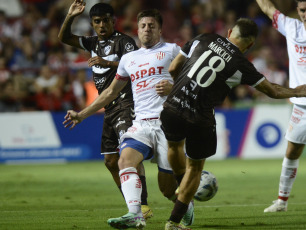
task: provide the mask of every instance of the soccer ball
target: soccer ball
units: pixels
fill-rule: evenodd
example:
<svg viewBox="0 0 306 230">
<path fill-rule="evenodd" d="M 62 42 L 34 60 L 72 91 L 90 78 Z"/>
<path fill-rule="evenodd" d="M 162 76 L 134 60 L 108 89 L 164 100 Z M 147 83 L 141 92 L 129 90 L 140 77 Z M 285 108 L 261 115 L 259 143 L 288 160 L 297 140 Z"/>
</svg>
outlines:
<svg viewBox="0 0 306 230">
<path fill-rule="evenodd" d="M 200 201 L 207 201 L 213 198 L 217 192 L 218 190 L 218 185 L 216 177 L 211 173 L 207 171 L 202 171 L 200 183 L 198 188 L 194 196 L 194 199 Z"/>
</svg>

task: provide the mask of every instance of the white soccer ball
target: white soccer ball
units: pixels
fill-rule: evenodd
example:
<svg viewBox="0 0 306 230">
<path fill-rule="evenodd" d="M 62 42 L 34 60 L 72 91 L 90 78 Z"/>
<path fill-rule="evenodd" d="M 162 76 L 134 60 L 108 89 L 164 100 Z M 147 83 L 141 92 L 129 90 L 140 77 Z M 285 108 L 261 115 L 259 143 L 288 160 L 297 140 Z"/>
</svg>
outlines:
<svg viewBox="0 0 306 230">
<path fill-rule="evenodd" d="M 200 183 L 198 188 L 193 198 L 199 201 L 207 201 L 213 198 L 217 192 L 218 190 L 218 185 L 216 177 L 211 173 L 207 171 L 202 171 Z"/>
</svg>

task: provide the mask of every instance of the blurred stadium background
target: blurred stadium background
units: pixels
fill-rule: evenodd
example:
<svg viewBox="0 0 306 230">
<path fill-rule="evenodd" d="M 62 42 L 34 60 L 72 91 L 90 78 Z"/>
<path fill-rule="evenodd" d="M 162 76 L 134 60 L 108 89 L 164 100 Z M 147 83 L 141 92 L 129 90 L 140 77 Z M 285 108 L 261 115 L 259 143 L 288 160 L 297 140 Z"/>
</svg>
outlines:
<svg viewBox="0 0 306 230">
<path fill-rule="evenodd" d="M 57 37 L 61 25 L 72 0 L 0 0 L 0 163 L 20 163 L 38 161 L 60 161 L 102 159 L 100 152 L 100 140 L 103 121 L 103 111 L 89 118 L 72 131 L 65 129 L 61 126 L 66 109 L 80 110 L 90 103 L 97 95 L 92 79 L 91 70 L 87 65 L 88 53 L 60 43 Z M 285 39 L 271 25 L 271 21 L 262 13 L 254 0 L 114 0 L 103 1 L 87 0 L 87 11 L 73 22 L 73 33 L 80 35 L 92 35 L 93 31 L 89 23 L 88 11 L 92 5 L 98 2 L 108 2 L 114 7 L 116 14 L 116 29 L 132 36 L 137 42 L 137 30 L 136 15 L 141 9 L 156 8 L 162 12 L 164 19 L 162 40 L 182 45 L 199 33 L 212 32 L 225 36 L 228 30 L 239 17 L 247 17 L 255 20 L 261 30 L 255 46 L 247 53 L 247 57 L 270 81 L 283 85 L 288 85 L 288 60 Z M 284 136 L 291 111 L 291 106 L 288 100 L 272 100 L 246 86 L 237 86 L 216 111 L 218 127 L 218 153 L 211 159 L 222 159 L 237 157 L 249 159 L 260 158 L 282 158 L 286 147 Z M 275 0 L 276 5 L 283 13 L 297 18 L 295 1 Z M 46 86 L 41 82 L 47 82 Z"/>
</svg>

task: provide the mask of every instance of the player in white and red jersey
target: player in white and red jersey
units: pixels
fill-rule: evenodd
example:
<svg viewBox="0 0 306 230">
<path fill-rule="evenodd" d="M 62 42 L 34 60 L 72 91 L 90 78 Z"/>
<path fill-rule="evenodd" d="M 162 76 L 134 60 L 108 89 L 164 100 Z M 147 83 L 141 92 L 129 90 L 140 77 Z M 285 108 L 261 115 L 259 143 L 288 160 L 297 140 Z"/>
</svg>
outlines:
<svg viewBox="0 0 306 230">
<path fill-rule="evenodd" d="M 171 62 L 179 52 L 180 48 L 176 45 L 172 43 L 167 43 L 159 42 L 149 49 L 143 47 L 136 51 L 123 56 L 118 67 L 116 78 L 119 80 L 130 81 L 131 79 L 134 102 L 135 104 L 134 109 L 136 117 L 135 119 L 138 120 L 158 118 L 161 110 L 162 110 L 162 105 L 166 98 L 166 96 L 160 96 L 156 93 L 155 86 L 157 84 L 162 80 L 167 80 L 173 84 L 173 80 L 168 70 L 168 68 Z"/>
<path fill-rule="evenodd" d="M 273 3 L 269 0 L 256 0 L 262 10 L 272 21 L 273 27 L 286 37 L 287 45 L 287 50 L 289 58 L 289 86 L 293 88 L 306 83 L 306 0 L 296 0 L 297 4 L 297 11 L 301 20 L 291 18 L 286 16 L 276 9 Z M 287 203 L 296 175 L 300 157 L 306 143 L 306 98 L 298 98 L 294 97 L 289 100 L 294 104 L 291 117 L 286 134 L 286 139 L 288 140 L 288 144 L 285 156 L 283 160 L 280 178 L 278 198 L 274 203 L 263 211 L 265 212 L 270 212 L 287 211 Z"/>
<path fill-rule="evenodd" d="M 138 36 L 141 43 L 141 48 L 123 56 L 119 64 L 116 77 L 108 88 L 88 107 L 78 113 L 71 111 L 66 117 L 65 125 L 73 127 L 87 117 L 106 105 L 117 96 L 127 83 L 131 82 L 136 117 L 133 124 L 121 138 L 120 155 L 119 163 L 121 184 L 122 190 L 129 210 L 128 214 L 118 218 L 113 218 L 108 220 L 108 224 L 115 228 L 121 229 L 132 228 L 142 229 L 146 224 L 142 214 L 140 206 L 141 190 L 142 185 L 136 170 L 137 167 L 143 160 L 152 158 L 157 162 L 159 171 L 158 180 L 160 189 L 164 196 L 170 199 L 173 198 L 177 185 L 167 158 L 167 141 L 161 128 L 161 123 L 159 117 L 164 102 L 172 87 L 172 79 L 168 70 L 171 62 L 179 53 L 180 47 L 174 44 L 160 42 L 161 35 L 162 19 L 160 12 L 156 10 L 148 10 L 139 13 L 137 18 L 138 22 Z M 191 203 L 189 208 L 190 212 L 186 217 L 186 222 L 191 225 L 193 218 L 193 204 Z M 188 229 L 184 227 L 180 229 Z"/>
</svg>

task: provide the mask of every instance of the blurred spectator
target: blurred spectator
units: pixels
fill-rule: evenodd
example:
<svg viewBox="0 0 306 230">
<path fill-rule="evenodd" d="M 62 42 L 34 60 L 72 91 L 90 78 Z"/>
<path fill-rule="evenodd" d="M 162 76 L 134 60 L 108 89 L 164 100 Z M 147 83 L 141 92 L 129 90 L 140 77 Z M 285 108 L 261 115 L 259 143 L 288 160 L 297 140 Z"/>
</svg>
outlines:
<svg viewBox="0 0 306 230">
<path fill-rule="evenodd" d="M 21 49 L 16 49 L 15 52 L 15 61 L 12 67 L 13 72 L 14 71 L 20 71 L 22 72 L 24 77 L 30 80 L 34 80 L 34 78 L 38 76 L 36 75 L 38 74 L 43 62 L 42 63 L 42 58 L 38 55 L 37 50 L 34 45 L 30 38 L 28 36 L 24 36 L 22 40 L 19 45 Z"/>
<path fill-rule="evenodd" d="M 12 79 L 9 79 L 1 83 L 0 84 L 0 112 L 16 112 L 20 111 L 20 96 L 17 90 L 15 90 L 14 85 Z"/>
<path fill-rule="evenodd" d="M 233 28 L 234 25 L 237 19 L 237 15 L 235 11 L 229 10 L 230 11 L 226 11 L 221 17 L 216 20 L 215 25 L 215 32 L 220 35 L 226 37 L 229 29 Z"/>
<path fill-rule="evenodd" d="M 61 76 L 68 74 L 69 70 L 69 60 L 65 53 L 62 51 L 64 50 L 57 47 L 50 50 L 47 56 L 46 63 L 50 68 L 51 70 Z"/>
<path fill-rule="evenodd" d="M 0 37 L 3 38 L 3 37 L 10 38 L 13 36 L 13 31 L 7 17 L 6 18 L 6 13 L 2 10 L 0 8 Z"/>
<path fill-rule="evenodd" d="M 35 80 L 34 87 L 35 85 L 36 98 L 37 106 L 39 110 L 49 110 L 58 111 L 62 110 L 62 90 L 61 92 L 62 87 L 61 83 L 62 83 L 57 75 L 53 73 L 49 66 L 45 65 L 42 65 L 39 77 Z"/>
<path fill-rule="evenodd" d="M 81 110 L 86 107 L 86 97 L 87 99 L 85 84 L 87 78 L 87 74 L 85 69 L 81 69 L 77 70 L 75 77 L 72 82 L 72 85 L 71 83 L 73 93 L 76 99 L 76 107 L 80 110 Z"/>
<path fill-rule="evenodd" d="M 7 81 L 10 77 L 11 74 L 8 68 L 7 69 L 6 60 L 4 57 L 0 57 L 0 85 L 3 82 Z"/>
<path fill-rule="evenodd" d="M 187 42 L 191 40 L 193 37 L 193 32 L 189 21 L 187 21 L 180 27 L 179 31 L 179 35 L 174 41 L 177 45 L 182 46 Z"/>
<path fill-rule="evenodd" d="M 57 37 L 58 31 L 72 0 L 56 0 L 52 1 L 44 0 L 12 0 L 8 1 L 0 1 L 0 97 L 1 111 L 48 110 L 54 111 L 70 109 L 78 109 L 89 103 L 96 97 L 97 93 L 92 81 L 87 61 L 91 55 L 87 52 L 82 50 L 78 50 L 60 43 Z M 255 46 L 248 53 L 247 58 L 253 61 L 255 67 L 271 81 L 280 84 L 287 84 L 288 60 L 285 38 L 272 28 L 270 20 L 262 13 L 254 0 L 166 0 L 162 1 L 128 0 L 91 0 L 87 2 L 84 17 L 78 17 L 79 22 L 73 24 L 72 31 L 77 34 L 93 35 L 93 31 L 87 14 L 90 6 L 98 2 L 105 1 L 110 3 L 117 12 L 116 28 L 131 36 L 137 41 L 137 25 L 136 16 L 139 11 L 148 8 L 157 8 L 162 12 L 164 20 L 163 31 L 163 40 L 176 43 L 181 46 L 192 37 L 201 33 L 214 32 L 226 37 L 228 30 L 239 17 L 247 17 L 255 20 L 261 30 Z M 227 108 L 238 105 L 251 105 L 257 101 L 266 101 L 247 87 L 240 86 L 235 88 L 225 102 L 220 107 Z M 294 1 L 274 0 L 281 11 L 297 18 Z M 12 3 L 16 5 L 15 9 L 9 7 Z M 47 68 L 50 76 L 44 76 Z M 39 83 L 49 85 L 39 87 Z M 56 87 L 49 87 L 54 83 Z"/>
</svg>

